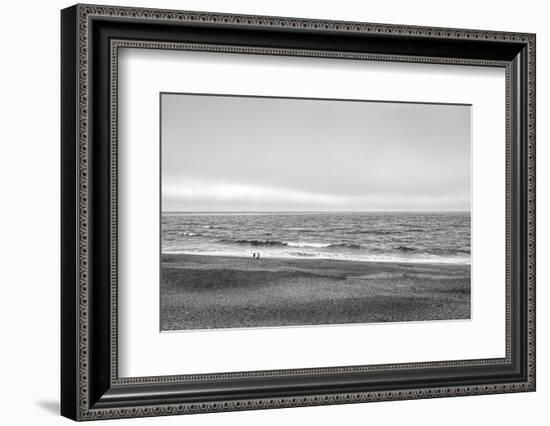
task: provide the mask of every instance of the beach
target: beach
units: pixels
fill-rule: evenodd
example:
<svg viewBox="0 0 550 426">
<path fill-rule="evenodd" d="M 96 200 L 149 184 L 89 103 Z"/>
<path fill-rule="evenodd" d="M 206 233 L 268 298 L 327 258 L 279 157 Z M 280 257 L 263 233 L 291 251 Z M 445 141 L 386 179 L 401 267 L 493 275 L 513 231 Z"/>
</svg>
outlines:
<svg viewBox="0 0 550 426">
<path fill-rule="evenodd" d="M 470 266 L 465 264 L 380 262 L 319 259 L 277 258 L 263 257 L 259 259 L 240 257 L 181 254 L 162 254 L 161 275 L 161 331 L 224 328 L 265 327 L 416 321 L 470 319 Z"/>
</svg>

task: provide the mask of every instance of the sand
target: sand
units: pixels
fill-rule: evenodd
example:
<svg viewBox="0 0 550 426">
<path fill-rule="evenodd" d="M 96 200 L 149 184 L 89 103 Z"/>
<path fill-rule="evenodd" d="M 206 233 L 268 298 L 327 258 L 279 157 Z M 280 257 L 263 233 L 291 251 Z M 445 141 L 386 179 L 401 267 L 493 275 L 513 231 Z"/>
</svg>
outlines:
<svg viewBox="0 0 550 426">
<path fill-rule="evenodd" d="M 209 329 L 215 328 L 268 327 L 329 324 L 470 319 L 470 265 L 425 264 L 301 259 L 261 259 L 169 254 L 163 254 L 161 272 L 161 330 Z"/>
</svg>

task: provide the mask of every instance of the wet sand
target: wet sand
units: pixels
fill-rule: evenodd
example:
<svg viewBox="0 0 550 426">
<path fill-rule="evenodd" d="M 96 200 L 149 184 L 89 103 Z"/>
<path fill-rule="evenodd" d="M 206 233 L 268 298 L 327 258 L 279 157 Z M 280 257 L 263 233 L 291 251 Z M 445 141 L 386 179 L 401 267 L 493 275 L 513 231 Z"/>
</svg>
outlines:
<svg viewBox="0 0 550 426">
<path fill-rule="evenodd" d="M 163 254 L 161 270 L 161 330 L 295 326 L 302 325 L 470 319 L 470 265 L 425 264 L 304 259 L 260 259 L 174 254 Z"/>
</svg>

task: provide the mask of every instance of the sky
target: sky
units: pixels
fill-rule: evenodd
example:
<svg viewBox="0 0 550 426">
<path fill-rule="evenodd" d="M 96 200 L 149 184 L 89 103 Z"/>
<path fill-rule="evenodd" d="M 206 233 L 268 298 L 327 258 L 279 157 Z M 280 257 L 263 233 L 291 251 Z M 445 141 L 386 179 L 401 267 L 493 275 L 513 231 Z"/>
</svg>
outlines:
<svg viewBox="0 0 550 426">
<path fill-rule="evenodd" d="M 405 103 L 202 95 L 163 93 L 161 97 L 162 212 L 209 211 L 294 211 L 470 211 L 471 106 L 466 105 Z"/>
</svg>

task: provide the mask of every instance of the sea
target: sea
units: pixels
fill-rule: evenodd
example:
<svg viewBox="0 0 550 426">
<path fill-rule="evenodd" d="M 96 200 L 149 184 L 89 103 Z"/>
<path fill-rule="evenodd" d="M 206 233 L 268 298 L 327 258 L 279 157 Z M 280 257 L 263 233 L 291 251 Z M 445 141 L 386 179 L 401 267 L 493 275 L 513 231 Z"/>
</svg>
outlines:
<svg viewBox="0 0 550 426">
<path fill-rule="evenodd" d="M 360 261 L 426 263 L 471 264 L 470 212 L 376 212 L 344 213 L 163 213 L 161 229 L 162 253 L 171 253 L 219 256 L 251 257 L 258 252 L 262 258 L 326 259 Z"/>
</svg>

